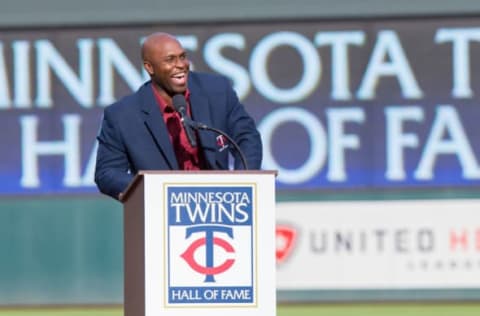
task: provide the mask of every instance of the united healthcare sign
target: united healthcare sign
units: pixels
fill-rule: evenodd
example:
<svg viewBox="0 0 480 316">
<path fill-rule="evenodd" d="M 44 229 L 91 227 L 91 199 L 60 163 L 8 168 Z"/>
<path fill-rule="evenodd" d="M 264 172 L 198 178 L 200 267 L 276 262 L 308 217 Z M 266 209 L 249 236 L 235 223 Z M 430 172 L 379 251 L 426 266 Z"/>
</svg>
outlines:
<svg viewBox="0 0 480 316">
<path fill-rule="evenodd" d="M 287 254 L 277 260 L 277 290 L 306 290 L 319 299 L 326 299 L 319 290 L 383 290 L 378 296 L 387 299 L 393 292 L 387 293 L 386 290 L 406 290 L 402 295 L 416 301 L 429 290 L 477 290 L 480 286 L 480 263 L 479 259 L 480 245 L 480 199 L 454 200 L 350 201 L 320 202 L 291 202 L 278 204 L 276 210 L 276 220 L 282 232 L 290 231 L 295 237 Z M 445 299 L 455 297 L 452 292 L 443 296 L 436 294 L 430 298 Z M 477 299 L 478 293 L 472 295 Z"/>
<path fill-rule="evenodd" d="M 0 30 L 0 120 L 1 172 L 0 195 L 96 192 L 93 179 L 96 144 L 95 138 L 104 106 L 137 89 L 147 78 L 139 57 L 142 39 L 152 31 L 165 31 L 177 35 L 189 54 L 194 70 L 220 73 L 230 78 L 243 103 L 256 120 L 264 142 L 264 170 L 278 170 L 277 185 L 278 190 L 326 189 L 468 187 L 480 185 L 479 102 L 477 96 L 480 77 L 480 18 L 456 18 L 452 19 L 417 19 L 229 24 L 218 27 L 210 25 L 177 25 L 153 27 Z"/>
</svg>

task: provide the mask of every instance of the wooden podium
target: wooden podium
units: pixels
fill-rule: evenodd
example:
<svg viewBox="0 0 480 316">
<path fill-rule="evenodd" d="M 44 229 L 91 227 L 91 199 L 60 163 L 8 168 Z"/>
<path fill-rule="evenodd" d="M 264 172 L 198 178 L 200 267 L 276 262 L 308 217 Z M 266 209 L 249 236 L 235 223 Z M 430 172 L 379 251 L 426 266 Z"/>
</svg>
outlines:
<svg viewBox="0 0 480 316">
<path fill-rule="evenodd" d="M 121 197 L 124 207 L 124 315 L 129 316 L 192 316 L 242 316 L 276 316 L 275 239 L 275 171 L 197 171 L 193 172 L 147 171 L 138 174 Z"/>
</svg>

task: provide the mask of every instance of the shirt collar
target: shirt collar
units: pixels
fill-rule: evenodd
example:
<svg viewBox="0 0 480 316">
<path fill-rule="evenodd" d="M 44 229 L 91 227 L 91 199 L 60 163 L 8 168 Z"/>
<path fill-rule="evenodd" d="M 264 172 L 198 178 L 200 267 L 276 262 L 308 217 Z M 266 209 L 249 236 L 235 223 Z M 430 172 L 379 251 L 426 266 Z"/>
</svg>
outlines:
<svg viewBox="0 0 480 316">
<path fill-rule="evenodd" d="M 169 112 L 171 112 L 170 107 L 168 107 L 167 101 L 163 98 L 157 90 L 153 84 L 152 87 L 156 100 L 160 107 L 162 113 Z M 187 111 L 189 111 L 189 104 L 190 92 L 188 88 L 187 89 L 184 94 L 185 98 L 187 102 Z"/>
</svg>

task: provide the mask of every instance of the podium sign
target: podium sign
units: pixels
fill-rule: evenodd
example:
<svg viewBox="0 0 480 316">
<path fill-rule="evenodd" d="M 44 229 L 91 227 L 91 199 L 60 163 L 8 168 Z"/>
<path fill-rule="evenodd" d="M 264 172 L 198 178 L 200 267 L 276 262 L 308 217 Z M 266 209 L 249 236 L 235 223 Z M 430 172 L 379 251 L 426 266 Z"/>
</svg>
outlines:
<svg viewBox="0 0 480 316">
<path fill-rule="evenodd" d="M 222 315 L 238 316 L 243 315 L 274 316 L 276 311 L 275 252 L 275 173 L 267 171 L 200 171 L 196 172 L 142 172 L 135 179 L 123 197 L 125 214 L 125 315 L 207 316 Z"/>
</svg>

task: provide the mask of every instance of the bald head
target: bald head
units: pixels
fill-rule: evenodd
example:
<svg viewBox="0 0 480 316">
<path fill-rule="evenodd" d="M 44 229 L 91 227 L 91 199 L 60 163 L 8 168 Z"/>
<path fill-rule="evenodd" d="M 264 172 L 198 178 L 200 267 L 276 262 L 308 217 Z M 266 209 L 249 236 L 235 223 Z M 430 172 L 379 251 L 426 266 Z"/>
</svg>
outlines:
<svg viewBox="0 0 480 316">
<path fill-rule="evenodd" d="M 176 42 L 179 46 L 180 44 L 177 39 L 172 35 L 167 33 L 161 32 L 157 32 L 147 36 L 142 45 L 141 51 L 141 55 L 142 61 L 148 61 L 151 57 L 152 53 L 157 50 L 162 48 L 162 46 L 172 42 Z"/>
</svg>

